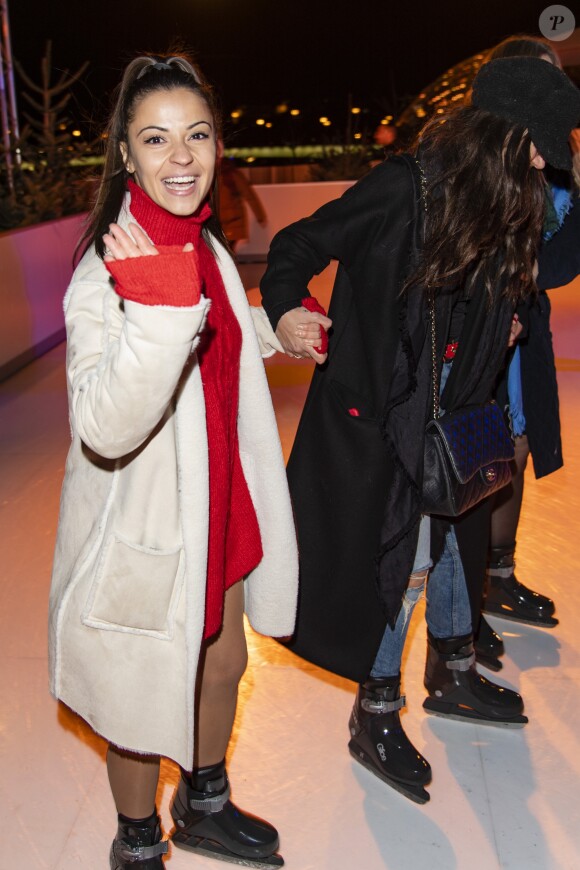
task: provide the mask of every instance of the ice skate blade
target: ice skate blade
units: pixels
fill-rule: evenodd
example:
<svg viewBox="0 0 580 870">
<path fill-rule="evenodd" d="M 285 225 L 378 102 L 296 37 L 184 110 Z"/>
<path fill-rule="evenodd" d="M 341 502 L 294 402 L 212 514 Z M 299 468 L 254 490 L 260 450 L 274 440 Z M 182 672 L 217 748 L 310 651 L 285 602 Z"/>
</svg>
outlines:
<svg viewBox="0 0 580 870">
<path fill-rule="evenodd" d="M 483 612 L 494 617 L 508 621 L 518 623 L 535 627 L 552 629 L 559 625 L 559 620 L 554 617 L 548 617 L 536 620 L 529 618 L 524 618 L 503 609 L 495 610 L 488 609 L 484 607 Z"/>
<path fill-rule="evenodd" d="M 529 721 L 527 717 L 523 715 L 517 716 L 509 720 L 496 720 L 485 717 L 473 710 L 469 710 L 455 707 L 449 712 L 444 711 L 436 706 L 432 705 L 431 699 L 427 698 L 423 703 L 423 707 L 427 713 L 447 719 L 451 719 L 463 722 L 469 722 L 497 727 L 515 729 L 523 728 Z"/>
<path fill-rule="evenodd" d="M 368 758 L 364 752 L 357 748 L 352 747 L 349 742 L 349 751 L 352 757 L 362 766 L 375 776 L 405 797 L 414 802 L 420 804 L 426 804 L 430 799 L 430 794 L 422 786 L 418 785 L 414 787 L 390 778 L 385 775 L 380 773 Z"/>
<path fill-rule="evenodd" d="M 192 845 L 174 840 L 172 841 L 174 846 L 181 849 L 240 866 L 247 867 L 264 869 L 284 866 L 284 861 L 282 857 L 276 853 L 264 858 L 253 858 L 235 855 L 222 847 L 214 841 L 206 839 L 200 838 L 198 844 Z"/>
</svg>

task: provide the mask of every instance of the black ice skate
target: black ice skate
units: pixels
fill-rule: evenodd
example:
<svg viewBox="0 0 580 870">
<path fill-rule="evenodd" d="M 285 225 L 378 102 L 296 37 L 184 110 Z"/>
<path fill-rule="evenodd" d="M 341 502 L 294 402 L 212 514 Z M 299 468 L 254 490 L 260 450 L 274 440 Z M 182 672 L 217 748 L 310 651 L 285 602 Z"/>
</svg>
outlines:
<svg viewBox="0 0 580 870">
<path fill-rule="evenodd" d="M 401 725 L 399 712 L 405 705 L 405 697 L 400 695 L 400 676 L 378 680 L 370 679 L 359 686 L 349 723 L 351 738 L 348 746 L 352 756 L 369 771 L 408 798 L 417 803 L 426 803 L 431 797 L 424 787 L 431 781 L 431 769 L 429 764 L 408 739 Z"/>
<path fill-rule="evenodd" d="M 504 665 L 498 660 L 505 652 L 503 641 L 500 635 L 496 633 L 486 619 L 481 615 L 478 632 L 474 639 L 474 647 L 476 662 L 495 672 L 500 671 Z"/>
<path fill-rule="evenodd" d="M 523 714 L 523 702 L 521 696 L 512 690 L 498 686 L 479 674 L 476 669 L 472 635 L 446 639 L 436 639 L 428 632 L 428 650 L 424 684 L 429 694 L 423 705 L 426 712 L 445 717 L 507 727 L 521 727 L 529 721 Z"/>
<path fill-rule="evenodd" d="M 171 812 L 176 828 L 171 838 L 176 847 L 247 867 L 265 868 L 283 866 L 284 862 L 281 856 L 276 853 L 279 843 L 278 833 L 269 823 L 240 810 L 229 800 L 230 789 L 224 763 L 196 770 L 193 776 L 195 789 L 183 773 L 171 807 Z"/>
<path fill-rule="evenodd" d="M 485 612 L 508 620 L 541 627 L 552 628 L 558 625 L 558 619 L 554 617 L 555 607 L 553 600 L 548 597 L 533 591 L 517 580 L 515 572 L 514 548 L 491 548 L 487 574 L 487 581 L 483 607 Z"/>
<path fill-rule="evenodd" d="M 164 863 L 161 856 L 168 852 L 168 841 L 161 841 L 161 830 L 158 818 L 156 814 L 152 817 L 150 824 L 138 825 L 119 819 L 119 823 L 117 835 L 111 847 L 110 856 L 110 870 L 162 870 Z"/>
</svg>

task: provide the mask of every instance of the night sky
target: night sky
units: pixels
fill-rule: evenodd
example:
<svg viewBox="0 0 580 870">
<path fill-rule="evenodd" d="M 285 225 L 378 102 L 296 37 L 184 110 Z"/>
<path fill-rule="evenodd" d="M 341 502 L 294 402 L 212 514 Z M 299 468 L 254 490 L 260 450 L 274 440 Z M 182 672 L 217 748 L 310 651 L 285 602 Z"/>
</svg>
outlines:
<svg viewBox="0 0 580 870">
<path fill-rule="evenodd" d="M 101 121 L 109 106 L 108 96 L 126 62 L 140 51 L 165 51 L 173 39 L 181 39 L 194 53 L 207 77 L 217 86 L 226 112 L 243 105 L 267 109 L 285 101 L 314 114 L 345 113 L 350 92 L 354 104 L 365 106 L 378 117 L 400 111 L 412 97 L 447 68 L 513 33 L 526 32 L 538 35 L 538 15 L 550 3 L 531 0 L 490 0 L 423 4 L 385 0 L 350 0 L 344 3 L 321 0 L 145 0 L 8 0 L 14 53 L 32 77 L 38 80 L 45 41 L 52 38 L 54 67 L 76 69 L 85 59 L 91 66 L 74 90 L 77 119 Z M 577 0 L 567 4 L 580 20 Z"/>
</svg>

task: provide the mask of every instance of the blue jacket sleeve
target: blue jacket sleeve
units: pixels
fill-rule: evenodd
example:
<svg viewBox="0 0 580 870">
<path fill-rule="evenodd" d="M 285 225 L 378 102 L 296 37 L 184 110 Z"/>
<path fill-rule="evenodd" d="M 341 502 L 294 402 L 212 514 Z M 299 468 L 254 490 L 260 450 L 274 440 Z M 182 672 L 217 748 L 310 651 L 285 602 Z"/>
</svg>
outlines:
<svg viewBox="0 0 580 870">
<path fill-rule="evenodd" d="M 573 200 L 573 204 L 560 229 L 549 241 L 544 241 L 541 246 L 538 258 L 539 271 L 537 283 L 540 290 L 547 290 L 562 286 L 572 281 L 580 272 L 580 196 L 576 195 Z"/>
</svg>

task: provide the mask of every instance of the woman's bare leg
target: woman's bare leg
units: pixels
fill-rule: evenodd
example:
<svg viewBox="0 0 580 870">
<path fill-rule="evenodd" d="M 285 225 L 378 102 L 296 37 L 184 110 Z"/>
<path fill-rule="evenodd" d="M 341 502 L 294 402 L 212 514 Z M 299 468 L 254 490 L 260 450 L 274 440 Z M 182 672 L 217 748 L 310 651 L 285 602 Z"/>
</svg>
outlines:
<svg viewBox="0 0 580 870">
<path fill-rule="evenodd" d="M 249 860 L 264 859 L 264 866 L 281 866 L 283 860 L 275 854 L 279 844 L 278 833 L 272 825 L 245 812 L 231 802 L 227 775 L 224 760 L 235 717 L 239 682 L 247 666 L 247 650 L 243 621 L 244 587 L 240 581 L 226 592 L 223 624 L 219 635 L 202 648 L 196 690 L 197 712 L 193 772 L 183 771 L 171 809 L 176 828 L 172 838 L 176 846 L 207 854 L 208 847 L 213 855 L 239 863 Z"/>
<path fill-rule="evenodd" d="M 113 746 L 109 746 L 107 757 L 107 767 L 110 785 L 118 812 L 129 819 L 145 819 L 152 815 L 155 809 L 155 801 L 160 765 L 159 756 L 141 755 L 124 751 Z"/>
<path fill-rule="evenodd" d="M 238 582 L 227 591 L 225 596 L 223 625 L 219 635 L 206 644 L 202 650 L 198 671 L 197 692 L 197 713 L 194 767 L 207 767 L 221 762 L 224 758 L 232 730 L 236 709 L 239 683 L 246 669 L 248 656 L 243 622 L 244 600 L 244 582 Z"/>
</svg>

